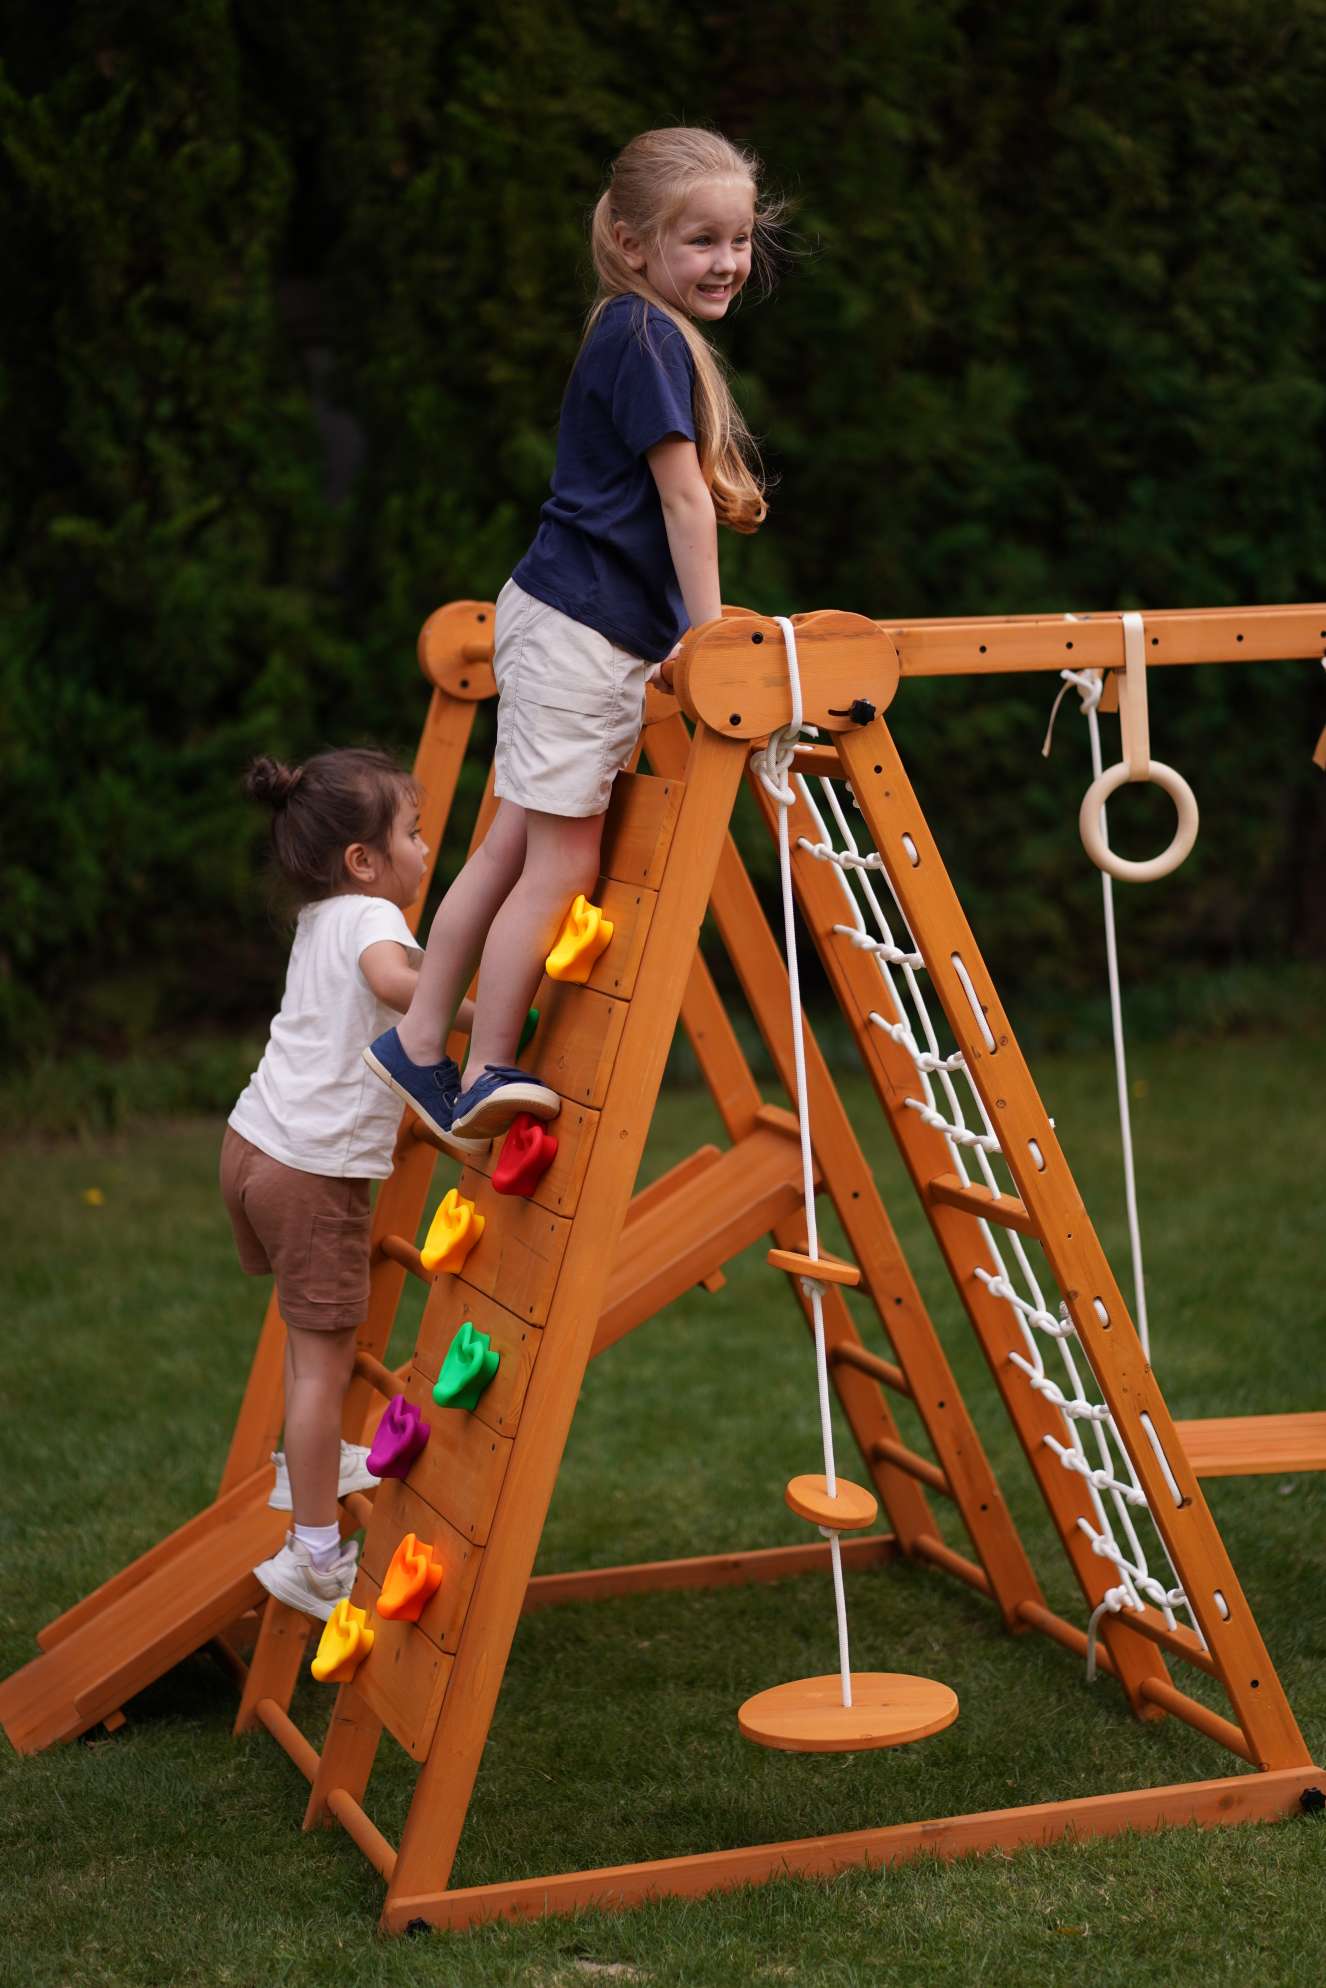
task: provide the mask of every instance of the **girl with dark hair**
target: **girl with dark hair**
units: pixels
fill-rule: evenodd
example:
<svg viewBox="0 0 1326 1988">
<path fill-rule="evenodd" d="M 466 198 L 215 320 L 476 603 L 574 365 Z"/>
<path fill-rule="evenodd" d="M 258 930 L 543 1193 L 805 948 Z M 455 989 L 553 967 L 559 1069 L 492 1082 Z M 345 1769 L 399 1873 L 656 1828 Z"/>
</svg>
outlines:
<svg viewBox="0 0 1326 1988">
<path fill-rule="evenodd" d="M 337 1499 L 376 1484 L 365 1468 L 367 1450 L 340 1440 L 343 1405 L 369 1291 L 370 1181 L 389 1175 L 400 1109 L 363 1066 L 362 1042 L 410 1005 L 421 955 L 403 913 L 420 895 L 428 852 L 418 825 L 419 794 L 411 777 L 380 751 L 354 749 L 323 752 L 294 769 L 262 757 L 248 771 L 249 795 L 271 808 L 275 870 L 299 909 L 282 1002 L 258 1068 L 230 1115 L 221 1155 L 221 1183 L 243 1270 L 252 1275 L 273 1273 L 285 1332 L 285 1452 L 277 1452 L 272 1506 L 292 1510 L 292 1528 L 279 1552 L 254 1570 L 267 1590 L 289 1605 L 325 1620 L 353 1584 L 357 1547 L 341 1544 Z"/>
</svg>

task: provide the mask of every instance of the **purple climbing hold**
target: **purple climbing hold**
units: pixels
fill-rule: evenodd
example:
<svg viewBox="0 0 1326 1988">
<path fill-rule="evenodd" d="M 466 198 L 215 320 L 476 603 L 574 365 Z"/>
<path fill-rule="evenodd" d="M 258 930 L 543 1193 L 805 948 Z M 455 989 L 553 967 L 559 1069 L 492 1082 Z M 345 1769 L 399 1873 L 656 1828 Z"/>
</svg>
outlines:
<svg viewBox="0 0 1326 1988">
<path fill-rule="evenodd" d="M 412 1464 L 429 1439 L 430 1425 L 421 1419 L 421 1410 L 399 1393 L 390 1400 L 380 1420 L 366 1464 L 367 1471 L 379 1478 L 405 1478 Z"/>
</svg>

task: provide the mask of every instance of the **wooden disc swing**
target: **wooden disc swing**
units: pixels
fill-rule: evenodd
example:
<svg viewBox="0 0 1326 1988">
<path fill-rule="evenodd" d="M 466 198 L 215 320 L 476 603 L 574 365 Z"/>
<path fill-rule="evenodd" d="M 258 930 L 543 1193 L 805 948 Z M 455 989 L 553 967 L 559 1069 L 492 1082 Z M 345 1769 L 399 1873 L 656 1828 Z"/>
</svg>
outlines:
<svg viewBox="0 0 1326 1988">
<path fill-rule="evenodd" d="M 871 1491 L 838 1477 L 835 1467 L 822 1304 L 823 1291 L 829 1283 L 851 1288 L 861 1281 L 858 1267 L 821 1255 L 818 1240 L 788 831 L 788 810 L 795 798 L 789 779 L 793 752 L 801 729 L 802 701 L 793 624 L 779 617 L 786 647 L 792 702 L 791 723 L 771 737 L 758 770 L 762 783 L 778 805 L 778 835 L 807 1236 L 806 1253 L 773 1248 L 768 1254 L 770 1264 L 798 1278 L 811 1306 L 824 1460 L 824 1474 L 794 1476 L 784 1493 L 790 1509 L 819 1527 L 829 1543 L 836 1607 L 840 1663 L 838 1673 L 799 1679 L 771 1687 L 746 1700 L 737 1713 L 740 1730 L 749 1739 L 771 1748 L 800 1752 L 840 1752 L 888 1747 L 926 1738 L 951 1724 L 959 1712 L 956 1694 L 944 1683 L 903 1673 L 851 1671 L 839 1534 L 868 1527 L 875 1519 L 878 1502 Z"/>
</svg>

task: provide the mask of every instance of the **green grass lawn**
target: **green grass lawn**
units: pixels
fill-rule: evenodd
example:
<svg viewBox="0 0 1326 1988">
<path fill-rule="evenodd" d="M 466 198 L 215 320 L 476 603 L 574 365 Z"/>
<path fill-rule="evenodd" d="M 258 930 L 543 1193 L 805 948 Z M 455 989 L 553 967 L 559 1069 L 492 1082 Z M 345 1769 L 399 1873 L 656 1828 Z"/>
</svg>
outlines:
<svg viewBox="0 0 1326 1988">
<path fill-rule="evenodd" d="M 373 1933 L 381 1884 L 340 1831 L 300 1835 L 304 1782 L 264 1733 L 232 1741 L 233 1686 L 200 1656 L 132 1703 L 126 1728 L 29 1760 L 1 1751 L 0 1982 L 20 1984 L 499 1983 L 826 1983 L 1316 1983 L 1326 1900 L 1326 1821 L 1156 1835 L 765 1888 L 638 1911 L 388 1942 Z M 1040 1638 L 1006 1638 L 987 1603 L 938 1573 L 907 1565 L 849 1579 L 857 1666 L 921 1671 L 952 1683 L 963 1708 L 949 1731 L 897 1753 L 809 1757 L 764 1752 L 740 1739 L 735 1707 L 764 1684 L 835 1666 L 831 1593 L 818 1576 L 750 1590 L 651 1596 L 536 1614 L 519 1630 L 455 1873 L 460 1884 L 1231 1773 L 1238 1763 L 1173 1719 L 1142 1728 L 1108 1679 L 1088 1689 L 1077 1661 Z M 0 1672 L 29 1659 L 36 1628 L 208 1501 L 219 1473 L 261 1311 L 262 1291 L 239 1275 L 213 1177 L 220 1126 L 189 1120 L 79 1143 L 29 1142 L 0 1151 L 7 1230 L 3 1397 L 10 1462 L 3 1502 Z M 1326 1035 L 1139 1050 L 1132 1065 L 1155 1362 L 1176 1415 L 1326 1407 Z M 781 1496 L 789 1475 L 819 1468 L 812 1362 L 796 1305 L 756 1251 L 731 1266 L 724 1290 L 694 1295 L 614 1349 L 589 1372 L 539 1559 L 543 1570 L 802 1540 Z M 1315 1758 L 1326 1759 L 1326 1478 L 1216 1481 L 1209 1498 Z M 843 1087 L 1052 1605 L 1082 1620 L 1037 1495 L 863 1083 Z M 1041 1086 L 1124 1286 L 1128 1287 L 1110 1070 L 1103 1058 L 1042 1061 Z M 646 1166 L 654 1174 L 716 1130 L 707 1099 L 681 1092 L 664 1099 Z M 394 1839 L 414 1784 L 409 1762 L 388 1740 L 369 1792 L 369 1811 Z M 306 1679 L 293 1709 L 317 1738 L 333 1695 Z M 407 1352 L 417 1298 L 394 1349 Z"/>
</svg>

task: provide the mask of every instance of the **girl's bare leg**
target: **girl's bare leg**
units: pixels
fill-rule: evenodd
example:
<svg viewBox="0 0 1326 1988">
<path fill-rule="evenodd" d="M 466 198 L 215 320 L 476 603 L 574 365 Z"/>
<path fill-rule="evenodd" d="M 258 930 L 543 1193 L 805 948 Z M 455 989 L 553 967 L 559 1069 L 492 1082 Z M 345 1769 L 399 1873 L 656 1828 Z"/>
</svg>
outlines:
<svg viewBox="0 0 1326 1988">
<path fill-rule="evenodd" d="M 490 925 L 480 964 L 475 1017 L 462 1085 L 464 1089 L 479 1078 L 486 1064 L 514 1064 L 521 1029 L 544 970 L 544 962 L 570 903 L 578 892 L 590 893 L 598 875 L 600 843 L 604 816 L 568 818 L 530 810 L 525 811 L 526 842 L 523 868 Z"/>
<path fill-rule="evenodd" d="M 287 1326 L 285 1365 L 285 1408 L 284 1445 L 292 1492 L 294 1524 L 313 1527 L 337 1524 L 341 1426 L 344 1400 L 352 1374 L 356 1333 L 353 1327 L 333 1332 Z"/>
<path fill-rule="evenodd" d="M 519 877 L 526 857 L 526 811 L 515 803 L 502 800 L 485 837 L 450 886 L 434 917 L 411 1006 L 396 1030 L 402 1047 L 409 1059 L 424 1066 L 441 1060 L 447 1035 L 496 914 Z"/>
</svg>

